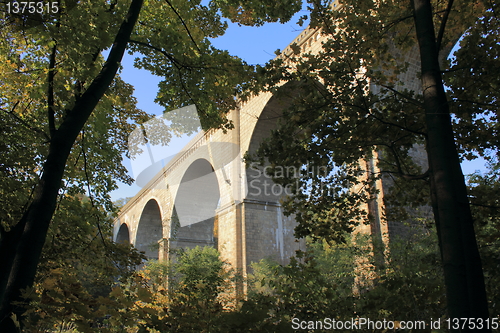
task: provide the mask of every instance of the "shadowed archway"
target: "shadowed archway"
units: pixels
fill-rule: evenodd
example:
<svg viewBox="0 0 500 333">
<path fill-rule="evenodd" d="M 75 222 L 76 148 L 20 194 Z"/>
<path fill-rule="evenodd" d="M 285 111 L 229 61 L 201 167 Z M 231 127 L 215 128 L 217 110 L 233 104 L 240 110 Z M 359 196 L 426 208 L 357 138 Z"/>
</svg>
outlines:
<svg viewBox="0 0 500 333">
<path fill-rule="evenodd" d="M 214 170 L 210 162 L 205 159 L 196 159 L 189 167 L 184 174 L 177 193 L 171 220 L 171 249 L 200 246 L 210 246 L 217 247 L 216 230 L 215 222 L 216 220 L 216 210 L 218 206 L 220 198 L 219 184 Z"/>
<path fill-rule="evenodd" d="M 147 202 L 144 208 L 141 215 L 138 226 L 135 243 L 135 247 L 140 251 L 144 252 L 148 259 L 159 259 L 158 250 L 159 247 L 158 242 L 163 238 L 163 231 L 161 214 L 159 206 L 156 200 L 152 199 Z"/>
<path fill-rule="evenodd" d="M 119 243 L 125 243 L 130 244 L 130 236 L 129 229 L 127 225 L 128 224 L 123 223 L 120 227 L 116 237 L 116 242 Z"/>
</svg>

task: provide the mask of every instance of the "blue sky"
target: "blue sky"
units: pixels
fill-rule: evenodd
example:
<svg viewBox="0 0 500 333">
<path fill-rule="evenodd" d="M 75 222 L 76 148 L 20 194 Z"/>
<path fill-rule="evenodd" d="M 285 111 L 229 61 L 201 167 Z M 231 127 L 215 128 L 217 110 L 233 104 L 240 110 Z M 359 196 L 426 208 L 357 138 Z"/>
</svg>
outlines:
<svg viewBox="0 0 500 333">
<path fill-rule="evenodd" d="M 274 57 L 275 49 L 284 49 L 304 28 L 295 24 L 299 17 L 308 13 L 302 10 L 289 22 L 284 24 L 276 23 L 270 23 L 260 27 L 249 27 L 230 24 L 225 35 L 212 41 L 216 48 L 229 50 L 232 55 L 238 56 L 250 64 L 263 64 Z M 161 115 L 164 110 L 161 106 L 154 103 L 160 78 L 152 75 L 147 70 L 140 70 L 133 67 L 133 61 L 135 57 L 127 54 L 122 62 L 123 69 L 120 75 L 127 82 L 135 87 L 134 95 L 138 101 L 138 107 L 152 114 Z M 119 190 L 111 192 L 112 199 L 116 200 L 120 198 L 133 196 L 141 189 L 136 185 L 129 186 L 121 183 Z M 477 170 L 484 170 L 484 161 L 479 161 L 465 162 L 462 166 L 464 174 L 469 174 Z M 174 151 L 179 151 L 189 139 L 185 138 L 176 140 L 170 146 L 174 148 L 168 151 L 168 156 Z M 125 164 L 131 173 L 132 169 L 130 162 L 126 160 Z"/>
</svg>

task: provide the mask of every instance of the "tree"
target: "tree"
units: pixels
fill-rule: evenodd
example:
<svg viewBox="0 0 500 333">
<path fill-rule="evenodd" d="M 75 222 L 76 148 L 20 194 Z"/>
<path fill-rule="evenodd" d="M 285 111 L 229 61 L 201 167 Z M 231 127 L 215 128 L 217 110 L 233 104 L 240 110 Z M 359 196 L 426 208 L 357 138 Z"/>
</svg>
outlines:
<svg viewBox="0 0 500 333">
<path fill-rule="evenodd" d="M 253 264 L 254 273 L 248 282 L 249 293 L 241 308 L 229 315 L 225 322 L 231 323 L 231 331 L 236 332 L 254 331 L 267 332 L 290 332 L 307 328 L 327 331 L 333 329 L 348 332 L 358 329 L 375 332 L 381 329 L 370 329 L 368 325 L 351 327 L 353 318 L 368 318 L 373 321 L 407 321 L 412 322 L 419 320 L 428 322 L 425 331 L 430 331 L 429 322 L 430 318 L 441 318 L 445 315 L 443 279 L 442 269 L 439 263 L 439 250 L 436 243 L 436 235 L 425 227 L 420 226 L 415 228 L 411 237 L 394 241 L 390 252 L 385 253 L 387 265 L 381 269 L 375 271 L 373 276 L 360 279 L 356 261 L 363 258 L 368 259 L 371 265 L 376 265 L 370 244 L 371 240 L 363 234 L 347 235 L 348 243 L 330 245 L 326 242 L 313 242 L 308 239 L 308 250 L 292 258 L 288 265 L 283 266 L 265 259 Z M 363 292 L 358 292 L 360 283 L 365 285 Z"/>
<path fill-rule="evenodd" d="M 14 308 L 12 302 L 21 299 L 21 290 L 28 287 L 33 283 L 37 266 L 51 219 L 56 208 L 58 194 L 67 161 L 74 143 L 90 115 L 111 84 L 116 73 L 142 5 L 142 1 L 132 1 L 125 19 L 120 25 L 107 60 L 95 78 L 87 85 L 89 72 L 77 76 L 75 86 L 66 90 L 75 89 L 73 97 L 56 104 L 55 95 L 61 87 L 54 84 L 58 48 L 71 45 L 66 37 L 66 43 L 62 45 L 56 44 L 60 36 L 64 41 L 64 35 L 54 36 L 52 41 L 48 36 L 35 34 L 28 37 L 28 51 L 36 46 L 37 38 L 49 42 L 49 55 L 29 53 L 27 58 L 43 63 L 44 58 L 48 60 L 47 82 L 46 106 L 42 108 L 44 98 L 35 98 L 38 108 L 46 110 L 48 130 L 40 125 L 39 130 L 45 133 L 49 144 L 45 147 L 47 151 L 39 155 L 42 161 L 40 177 L 34 184 L 32 197 L 27 203 L 18 222 L 10 226 L 2 225 L 0 244 L 1 261 L 0 290 L 0 328 L 7 332 L 15 332 L 17 329 L 11 317 L 12 312 L 19 318 L 24 311 L 22 307 Z M 9 57 L 17 57 L 21 62 L 19 70 L 36 70 L 30 66 L 23 69 L 21 47 L 16 45 L 19 37 L 7 35 L 3 48 Z M 16 104 L 15 100 L 8 100 L 3 103 L 15 115 Z M 58 20 L 51 26 L 57 30 L 67 22 Z M 102 41 L 100 47 L 91 48 L 92 53 L 100 52 L 104 45 Z M 38 82 L 37 88 L 43 90 L 43 86 Z M 82 65 L 75 71 L 82 71 Z M 92 68 L 92 61 L 88 64 Z M 116 21 L 110 21 L 116 25 Z"/>
<path fill-rule="evenodd" d="M 165 77 L 159 88 L 158 101 L 170 109 L 196 103 L 205 127 L 232 127 L 223 114 L 236 105 L 233 97 L 242 91 L 242 83 L 254 75 L 253 68 L 225 52 L 214 49 L 207 38 L 223 34 L 226 25 L 220 20 L 219 10 L 252 25 L 291 14 L 300 2 L 293 0 L 269 6 L 256 2 L 240 5 L 238 1 L 213 1 L 206 6 L 197 1 L 152 1 L 132 0 L 124 3 L 112 1 L 75 2 L 69 0 L 42 8 L 42 12 L 30 15 L 8 13 L 6 2 L 2 3 L 3 12 L 0 51 L 2 62 L 2 91 L 1 104 L 2 148 L 6 153 L 2 158 L 2 197 L 7 203 L 2 209 L 2 222 L 0 230 L 0 331 L 17 332 L 16 322 L 25 310 L 23 306 L 14 306 L 13 302 L 22 300 L 20 291 L 32 285 L 48 230 L 62 191 L 79 192 L 84 185 L 88 186 L 87 194 L 98 204 L 111 208 L 107 192 L 112 189 L 116 178 L 130 181 L 119 164 L 130 128 L 129 120 L 144 120 L 147 116 L 135 109 L 135 102 L 130 96 L 132 88 L 116 77 L 125 49 L 142 52 L 145 56 L 135 64 Z M 100 54 L 107 49 L 109 53 L 105 62 Z M 283 13 L 276 11 L 282 4 L 286 9 Z"/>
<path fill-rule="evenodd" d="M 491 162 L 489 165 L 489 171 L 483 175 L 475 173 L 469 177 L 471 206 L 476 226 L 478 238 L 478 244 L 482 260 L 485 277 L 486 287 L 490 302 L 490 310 L 492 314 L 496 310 L 494 307 L 499 301 L 499 285 L 498 264 L 499 242 L 500 204 L 496 195 L 499 189 L 500 183 L 498 162 Z"/>
<path fill-rule="evenodd" d="M 110 316 L 106 321 L 110 324 L 102 331 L 109 332 L 122 332 L 124 328 L 130 330 L 168 332 L 184 332 L 188 331 L 207 332 L 227 332 L 226 324 L 224 320 L 225 315 L 236 306 L 229 301 L 235 292 L 234 275 L 227 262 L 222 261 L 217 250 L 210 247 L 196 247 L 191 249 L 186 249 L 177 253 L 176 260 L 162 261 L 149 261 L 129 279 L 113 288 L 107 310 Z"/>
<path fill-rule="evenodd" d="M 112 286 L 129 278 L 135 271 L 135 267 L 141 264 L 145 258 L 130 244 L 112 242 L 113 226 L 114 218 L 101 207 L 94 207 L 90 199 L 82 195 L 72 196 L 66 195 L 60 198 L 59 206 L 54 215 L 41 256 L 34 285 L 23 292 L 28 306 L 28 311 L 23 314 L 23 321 L 26 331 L 50 331 L 66 326 L 73 326 L 82 331 L 88 331 L 99 326 L 108 314 L 105 305 L 112 303 L 110 296 Z"/>
<path fill-rule="evenodd" d="M 359 221 L 371 219 L 360 208 L 374 198 L 373 183 L 379 179 L 392 182 L 391 188 L 384 188 L 385 204 L 391 221 L 415 219 L 415 210 L 427 204 L 432 207 L 438 236 L 447 291 L 449 317 L 488 318 L 487 302 L 481 266 L 464 178 L 460 168 L 460 156 L 471 157 L 489 150 L 497 153 L 495 130 L 498 120 L 498 76 L 490 75 L 488 67 L 496 68 L 499 53 L 497 5 L 490 2 L 432 2 L 428 0 L 376 2 L 347 0 L 336 3 L 335 10 L 328 2 L 311 1 L 311 27 L 327 35 L 318 54 L 299 54 L 300 47 L 292 46 L 293 52 L 283 52 L 268 68 L 267 90 L 293 98 L 292 107 L 284 110 L 280 125 L 268 141 L 261 146 L 258 155 L 268 160 L 271 166 L 294 166 L 297 171 L 304 165 L 327 166 L 322 173 L 309 172 L 310 168 L 303 168 L 301 174 L 289 175 L 275 174 L 275 181 L 294 188 L 294 195 L 284 203 L 288 213 L 294 213 L 299 224 L 296 230 L 299 236 L 310 235 L 334 241 L 342 241 L 343 232 L 353 230 Z M 472 47 L 489 66 L 474 60 L 474 54 L 465 48 L 457 53 L 455 62 L 446 64 L 443 60 L 453 45 L 465 31 L 462 46 L 479 45 Z M 428 166 L 412 159 L 425 147 Z M 394 206 L 400 211 L 409 208 L 404 216 L 390 216 Z M 443 71 L 447 82 L 451 87 L 447 96 L 444 88 Z M 418 76 L 422 84 L 412 84 L 411 79 Z M 377 167 L 371 166 L 370 162 L 375 157 L 378 161 Z"/>
</svg>

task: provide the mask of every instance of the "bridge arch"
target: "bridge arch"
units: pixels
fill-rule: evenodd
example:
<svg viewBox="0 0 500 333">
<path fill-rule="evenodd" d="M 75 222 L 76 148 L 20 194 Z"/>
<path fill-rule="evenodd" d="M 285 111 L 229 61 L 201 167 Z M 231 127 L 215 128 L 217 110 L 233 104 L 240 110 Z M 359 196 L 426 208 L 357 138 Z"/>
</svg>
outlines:
<svg viewBox="0 0 500 333">
<path fill-rule="evenodd" d="M 246 196 L 243 202 L 242 215 L 245 224 L 244 235 L 245 242 L 243 250 L 248 271 L 251 271 L 250 263 L 255 262 L 265 257 L 272 258 L 283 264 L 287 264 L 290 257 L 294 255 L 295 251 L 303 246 L 303 242 L 297 242 L 294 236 L 295 220 L 293 216 L 284 216 L 280 201 L 284 196 L 292 194 L 291 189 L 274 182 L 271 174 L 267 168 L 267 163 L 260 167 L 258 163 L 250 163 L 245 170 L 246 180 Z M 257 119 L 249 132 L 246 151 L 251 157 L 255 154 L 263 141 L 270 137 L 273 130 L 277 129 L 284 113 L 304 91 L 303 83 L 297 82 L 292 82 L 284 85 L 273 95 L 262 101 L 263 108 L 255 115 Z"/>
<path fill-rule="evenodd" d="M 130 244 L 130 234 L 128 226 L 126 223 L 122 223 L 118 231 L 116 238 L 116 242 L 119 243 L 125 243 Z"/>
<path fill-rule="evenodd" d="M 162 215 L 157 199 L 150 199 L 143 208 L 138 224 L 135 240 L 135 246 L 139 251 L 143 251 L 148 259 L 159 259 L 158 250 L 158 243 L 163 237 Z"/>
<path fill-rule="evenodd" d="M 272 96 L 262 110 L 254 127 L 249 141 L 248 154 L 251 156 L 255 154 L 260 145 L 266 138 L 270 136 L 272 130 L 277 129 L 278 119 L 281 117 L 283 109 L 288 103 L 282 99 Z M 251 163 L 249 167 L 246 171 L 247 183 L 247 198 L 252 199 L 266 199 L 270 201 L 276 201 L 280 197 L 278 196 L 270 194 L 274 184 L 272 181 L 267 175 L 264 168 L 257 166 L 257 163 Z"/>
<path fill-rule="evenodd" d="M 171 223 L 170 248 L 191 248 L 197 246 L 210 246 L 217 247 L 217 224 L 216 211 L 220 202 L 220 190 L 218 178 L 212 165 L 206 158 L 198 158 L 190 164 L 183 175 L 175 196 L 174 205 L 172 212 Z"/>
<path fill-rule="evenodd" d="M 257 118 L 258 118 L 251 132 L 248 144 L 247 154 L 253 157 L 264 140 L 270 138 L 272 131 L 278 129 L 283 113 L 294 105 L 300 99 L 301 95 L 307 94 L 316 93 L 325 88 L 320 82 L 316 81 L 312 82 L 289 82 L 279 88 L 277 92 L 268 99 Z M 266 167 L 267 164 L 260 166 L 256 163 L 250 163 L 246 170 L 247 192 L 247 199 L 254 200 L 263 200 L 271 202 L 277 202 L 286 195 L 291 195 L 291 189 L 274 183 L 271 175 Z M 300 171 L 296 168 L 290 167 L 277 168 L 276 176 L 280 177 L 291 176 Z"/>
</svg>

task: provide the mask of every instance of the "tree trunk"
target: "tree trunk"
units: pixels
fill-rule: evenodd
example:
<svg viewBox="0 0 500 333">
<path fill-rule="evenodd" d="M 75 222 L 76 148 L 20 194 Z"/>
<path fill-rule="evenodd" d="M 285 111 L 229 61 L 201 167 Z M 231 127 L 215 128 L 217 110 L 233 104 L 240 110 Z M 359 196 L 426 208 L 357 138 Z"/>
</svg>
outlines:
<svg viewBox="0 0 500 333">
<path fill-rule="evenodd" d="M 115 76 L 143 4 L 143 0 L 133 0 L 116 36 L 108 58 L 101 71 L 75 105 L 59 128 L 54 133 L 49 145 L 49 152 L 43 168 L 43 174 L 35 192 L 33 200 L 18 224 L 10 231 L 2 234 L 0 241 L 0 292 L 0 333 L 18 332 L 11 317 L 14 313 L 19 321 L 25 310 L 23 306 L 13 306 L 13 302 L 22 301 L 21 291 L 33 284 L 37 267 L 50 223 L 56 207 L 57 198 L 69 154 L 78 134 L 101 98 L 112 82 Z"/>
<path fill-rule="evenodd" d="M 450 318 L 488 318 L 488 307 L 482 268 L 474 231 L 472 215 L 470 209 L 464 177 L 461 170 L 459 156 L 455 144 L 449 108 L 445 93 L 441 75 L 430 0 L 413 0 L 415 24 L 420 51 L 423 92 L 427 131 L 427 152 L 431 170 L 431 191 L 434 195 L 433 209 L 437 225 L 445 278 L 448 314 Z"/>
</svg>

